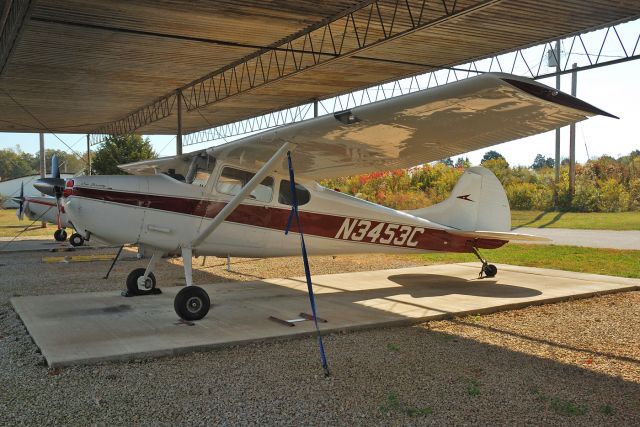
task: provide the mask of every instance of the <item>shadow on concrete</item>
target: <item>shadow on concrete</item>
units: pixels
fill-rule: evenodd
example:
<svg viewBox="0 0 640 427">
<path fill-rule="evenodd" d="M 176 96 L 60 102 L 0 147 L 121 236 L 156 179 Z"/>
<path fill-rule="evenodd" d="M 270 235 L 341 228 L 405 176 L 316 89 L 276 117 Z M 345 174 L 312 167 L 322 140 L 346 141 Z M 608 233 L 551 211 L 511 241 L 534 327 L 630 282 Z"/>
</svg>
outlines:
<svg viewBox="0 0 640 427">
<path fill-rule="evenodd" d="M 400 274 L 387 277 L 389 280 L 400 285 L 413 296 L 417 298 L 426 297 L 434 297 L 454 294 L 498 298 L 524 298 L 537 296 L 542 294 L 540 291 L 526 287 L 503 284 L 499 284 L 494 280 L 469 280 L 456 277 L 439 275 L 421 274 Z M 391 292 L 398 293 L 396 288 L 388 288 Z"/>
</svg>

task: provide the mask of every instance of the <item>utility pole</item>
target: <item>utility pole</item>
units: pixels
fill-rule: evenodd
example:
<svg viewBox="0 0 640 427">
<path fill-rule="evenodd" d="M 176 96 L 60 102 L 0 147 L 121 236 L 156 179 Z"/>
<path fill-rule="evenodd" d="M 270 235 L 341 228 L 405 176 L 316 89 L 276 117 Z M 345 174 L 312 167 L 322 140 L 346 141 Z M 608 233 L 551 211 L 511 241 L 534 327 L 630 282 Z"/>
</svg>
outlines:
<svg viewBox="0 0 640 427">
<path fill-rule="evenodd" d="M 576 161 L 575 154 L 575 139 L 576 127 L 575 123 L 570 125 L 570 159 L 569 182 L 569 191 L 571 199 L 573 198 L 575 191 L 575 166 Z M 571 81 L 571 95 L 575 97 L 577 94 L 577 70 L 576 72 L 577 65 L 575 62 L 572 66 Z"/>
<path fill-rule="evenodd" d="M 91 164 L 90 145 L 90 135 L 88 134 L 86 135 L 87 149 L 87 164 L 88 170 L 87 175 L 91 175 Z"/>
</svg>

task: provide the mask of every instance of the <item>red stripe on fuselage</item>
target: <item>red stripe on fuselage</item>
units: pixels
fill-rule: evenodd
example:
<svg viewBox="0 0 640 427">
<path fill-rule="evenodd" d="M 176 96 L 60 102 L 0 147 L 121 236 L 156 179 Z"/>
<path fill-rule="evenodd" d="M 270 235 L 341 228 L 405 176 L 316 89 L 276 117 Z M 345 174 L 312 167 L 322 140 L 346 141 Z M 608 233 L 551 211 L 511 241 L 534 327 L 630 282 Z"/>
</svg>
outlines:
<svg viewBox="0 0 640 427">
<path fill-rule="evenodd" d="M 347 218 L 354 221 L 360 221 L 360 218 L 355 218 L 310 212 L 300 210 L 300 219 L 305 234 L 339 240 L 347 242 L 370 243 L 394 247 L 402 247 L 432 251 L 469 252 L 472 246 L 480 248 L 496 248 L 504 245 L 506 241 L 490 239 L 473 239 L 449 233 L 443 230 L 425 228 L 415 224 L 411 225 L 393 222 L 384 222 L 373 220 L 363 220 L 371 223 L 367 230 L 372 230 L 380 224 L 394 224 L 396 233 L 389 243 L 384 243 L 365 238 L 361 240 L 336 237 Z M 214 218 L 227 203 L 202 199 L 194 199 L 143 193 L 133 193 L 82 187 L 74 187 L 72 197 L 75 196 L 115 203 L 201 217 Z M 240 204 L 225 221 L 270 229 L 285 230 L 291 209 L 270 206 Z M 413 241 L 418 243 L 410 246 L 408 237 L 402 244 L 393 244 L 400 229 L 404 225 L 425 230 L 421 233 L 413 233 Z M 291 232 L 298 232 L 297 226 L 294 220 L 291 225 Z M 353 230 L 352 236 L 358 229 L 356 225 Z"/>
</svg>

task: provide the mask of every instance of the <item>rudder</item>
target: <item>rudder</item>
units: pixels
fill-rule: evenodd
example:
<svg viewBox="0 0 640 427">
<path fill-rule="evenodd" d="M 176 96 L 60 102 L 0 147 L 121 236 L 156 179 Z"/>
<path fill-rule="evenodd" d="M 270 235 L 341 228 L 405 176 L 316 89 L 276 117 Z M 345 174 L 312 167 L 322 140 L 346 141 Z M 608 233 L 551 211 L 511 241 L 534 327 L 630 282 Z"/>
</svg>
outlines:
<svg viewBox="0 0 640 427">
<path fill-rule="evenodd" d="M 511 218 L 508 200 L 505 192 L 500 182 L 491 171 L 483 167 L 472 167 L 467 169 L 455 185 L 449 198 L 438 204 L 425 208 L 405 211 L 410 214 L 436 223 L 464 231 L 496 231 L 505 232 L 511 230 Z"/>
</svg>

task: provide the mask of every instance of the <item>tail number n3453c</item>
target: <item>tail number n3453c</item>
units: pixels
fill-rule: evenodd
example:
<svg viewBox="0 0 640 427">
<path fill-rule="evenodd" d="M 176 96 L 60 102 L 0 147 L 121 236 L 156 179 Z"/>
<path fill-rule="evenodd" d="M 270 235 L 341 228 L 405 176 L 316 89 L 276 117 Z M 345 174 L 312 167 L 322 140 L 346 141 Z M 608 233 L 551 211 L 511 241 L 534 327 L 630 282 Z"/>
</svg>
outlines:
<svg viewBox="0 0 640 427">
<path fill-rule="evenodd" d="M 335 238 L 346 240 L 359 241 L 381 244 L 400 246 L 415 247 L 418 245 L 417 236 L 421 235 L 425 232 L 425 228 L 397 224 L 373 221 L 363 219 L 345 218 Z"/>
</svg>

